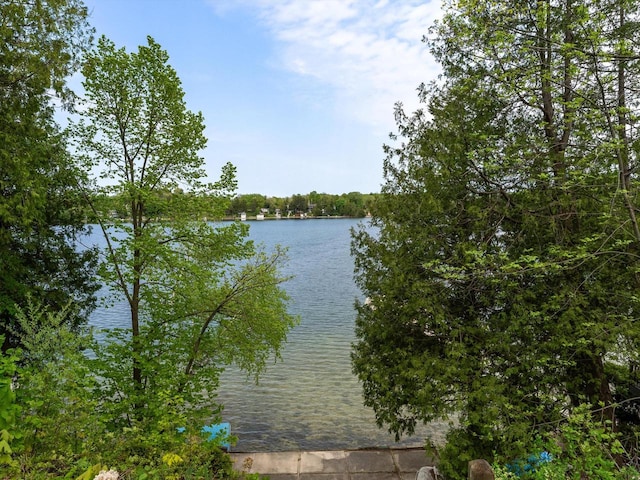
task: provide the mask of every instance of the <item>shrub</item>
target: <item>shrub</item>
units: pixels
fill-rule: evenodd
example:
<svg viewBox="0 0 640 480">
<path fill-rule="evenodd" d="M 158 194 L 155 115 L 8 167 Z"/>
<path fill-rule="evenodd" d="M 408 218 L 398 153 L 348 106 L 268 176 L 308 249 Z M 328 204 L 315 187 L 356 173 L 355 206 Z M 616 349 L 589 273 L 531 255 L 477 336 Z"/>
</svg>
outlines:
<svg viewBox="0 0 640 480">
<path fill-rule="evenodd" d="M 609 421 L 598 417 L 598 413 L 604 410 L 593 410 L 590 405 L 584 404 L 575 409 L 557 428 L 537 438 L 536 450 L 540 452 L 550 452 L 551 462 L 540 462 L 528 469 L 512 468 L 517 462 L 509 461 L 510 468 L 505 467 L 505 462 L 495 465 L 496 480 L 510 480 L 516 478 L 536 480 L 557 480 L 576 479 L 619 480 L 640 479 L 640 472 L 631 467 L 619 465 L 626 455 L 618 434 L 613 431 Z"/>
</svg>

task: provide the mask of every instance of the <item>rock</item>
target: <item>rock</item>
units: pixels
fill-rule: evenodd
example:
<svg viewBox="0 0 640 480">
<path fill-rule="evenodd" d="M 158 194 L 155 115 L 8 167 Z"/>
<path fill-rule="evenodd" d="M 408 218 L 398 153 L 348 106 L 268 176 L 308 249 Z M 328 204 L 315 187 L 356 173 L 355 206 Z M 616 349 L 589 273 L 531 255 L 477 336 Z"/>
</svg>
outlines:
<svg viewBox="0 0 640 480">
<path fill-rule="evenodd" d="M 495 476 L 492 468 L 486 460 L 482 459 L 478 459 L 469 461 L 468 468 L 468 480 L 495 480 Z"/>
<path fill-rule="evenodd" d="M 416 480 L 441 480 L 441 477 L 436 467 L 434 466 L 424 466 L 418 471 L 416 476 Z"/>
</svg>

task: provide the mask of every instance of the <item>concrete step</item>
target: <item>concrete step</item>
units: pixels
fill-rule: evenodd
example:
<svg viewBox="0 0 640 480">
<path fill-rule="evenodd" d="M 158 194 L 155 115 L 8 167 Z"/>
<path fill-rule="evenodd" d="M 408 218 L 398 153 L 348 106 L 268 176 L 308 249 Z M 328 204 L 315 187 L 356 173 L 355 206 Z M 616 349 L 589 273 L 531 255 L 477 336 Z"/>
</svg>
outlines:
<svg viewBox="0 0 640 480">
<path fill-rule="evenodd" d="M 415 480 L 416 474 L 421 467 L 433 465 L 433 460 L 428 457 L 423 448 L 411 448 L 393 449 L 384 449 L 274 452 L 258 452 L 248 453 L 234 452 L 230 454 L 234 463 L 234 469 L 241 472 L 268 475 L 271 480 L 360 480 Z"/>
</svg>

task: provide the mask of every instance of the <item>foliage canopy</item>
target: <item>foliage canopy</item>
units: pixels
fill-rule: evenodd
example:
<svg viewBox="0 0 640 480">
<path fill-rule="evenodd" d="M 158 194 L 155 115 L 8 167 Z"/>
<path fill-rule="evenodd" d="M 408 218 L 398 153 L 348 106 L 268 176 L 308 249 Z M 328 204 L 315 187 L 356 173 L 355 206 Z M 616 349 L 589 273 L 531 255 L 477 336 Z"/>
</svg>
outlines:
<svg viewBox="0 0 640 480">
<path fill-rule="evenodd" d="M 386 149 L 384 194 L 372 212 L 377 232 L 361 229 L 352 235 L 358 282 L 371 301 L 358 307 L 357 340 L 353 350 L 353 368 L 363 382 L 366 403 L 374 408 L 379 423 L 399 434 L 413 431 L 416 424 L 457 414 L 460 424 L 451 430 L 443 460 L 457 463 L 448 474 L 458 476 L 469 458 L 526 454 L 536 429 L 548 429 L 581 403 L 602 405 L 616 429 L 623 427 L 614 413 L 615 400 L 626 396 L 636 381 L 640 328 L 638 324 L 638 249 L 640 238 L 636 216 L 635 164 L 640 144 L 634 122 L 638 114 L 638 91 L 632 87 L 639 73 L 637 4 L 629 1 L 489 1 L 461 0 L 448 3 L 445 17 L 434 28 L 428 43 L 444 69 L 443 82 L 419 88 L 427 109 L 408 116 L 399 105 L 396 111 L 398 134 Z"/>
<path fill-rule="evenodd" d="M 246 239 L 248 226 L 235 223 L 224 226 L 207 223 L 204 218 L 220 218 L 236 186 L 234 166 L 225 165 L 218 183 L 204 183 L 203 160 L 198 153 L 205 145 L 203 115 L 187 110 L 177 73 L 168 63 L 168 54 L 152 39 L 131 54 L 102 37 L 95 50 L 88 55 L 83 69 L 86 106 L 72 131 L 76 152 L 88 171 L 101 168 L 102 185 L 84 193 L 89 202 L 97 194 L 114 194 L 123 200 L 126 218 L 116 218 L 92 206 L 106 242 L 101 274 L 113 294 L 129 302 L 129 327 L 110 331 L 107 343 L 95 346 L 97 374 L 106 380 L 100 384 L 102 399 L 119 398 L 119 402 L 102 402 L 112 428 L 139 428 L 145 431 L 175 431 L 175 426 L 200 426 L 219 412 L 214 398 L 220 368 L 232 362 L 257 375 L 280 346 L 296 320 L 286 312 L 287 297 L 279 285 L 285 280 L 277 272 L 285 257 L 282 250 L 266 255 Z M 178 189 L 185 191 L 182 195 L 163 196 Z"/>
<path fill-rule="evenodd" d="M 28 295 L 59 310 L 71 299 L 80 307 L 67 320 L 75 326 L 83 322 L 94 305 L 93 294 L 96 288 L 92 278 L 95 266 L 95 255 L 90 251 L 79 252 L 72 243 L 85 230 L 83 208 L 75 186 L 84 180 L 66 151 L 65 140 L 54 120 L 55 100 L 68 108 L 72 105 L 73 95 L 66 85 L 66 78 L 79 68 L 82 53 L 91 42 L 91 30 L 88 25 L 86 8 L 77 0 L 35 1 L 31 2 L 10 0 L 0 2 L 0 278 L 0 333 L 5 335 L 4 349 L 17 343 L 16 336 L 10 331 L 15 325 L 16 304 L 26 307 Z"/>
</svg>

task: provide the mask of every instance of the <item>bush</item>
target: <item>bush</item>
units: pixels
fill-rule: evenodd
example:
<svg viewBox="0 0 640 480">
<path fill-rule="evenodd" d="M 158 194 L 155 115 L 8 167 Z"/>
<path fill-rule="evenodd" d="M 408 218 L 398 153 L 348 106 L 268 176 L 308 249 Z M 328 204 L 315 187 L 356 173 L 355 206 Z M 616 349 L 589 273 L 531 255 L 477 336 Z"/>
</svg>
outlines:
<svg viewBox="0 0 640 480">
<path fill-rule="evenodd" d="M 510 480 L 517 478 L 536 480 L 559 480 L 574 479 L 621 480 L 640 479 L 640 473 L 635 468 L 619 465 L 626 456 L 618 434 L 612 431 L 610 422 L 596 415 L 603 410 L 593 410 L 590 405 L 585 404 L 576 408 L 555 430 L 538 437 L 536 442 L 538 452 L 549 452 L 551 461 L 538 463 L 527 469 L 518 467 L 518 461 L 503 462 L 494 466 L 497 480 Z"/>
<path fill-rule="evenodd" d="M 20 352 L 15 350 L 10 350 L 5 354 L 0 351 L 0 468 L 4 465 L 13 465 L 14 461 L 12 458 L 12 445 L 16 439 L 19 439 L 20 433 L 17 426 L 17 419 L 20 409 L 16 402 L 15 394 L 13 390 L 13 381 L 17 368 L 17 363 L 20 357 Z M 0 345 L 2 345 L 5 337 L 0 334 Z"/>
<path fill-rule="evenodd" d="M 233 471 L 230 456 L 219 448 L 217 442 L 206 441 L 199 427 L 179 435 L 175 426 L 196 423 L 178 415 L 169 405 L 180 399 L 164 398 L 158 400 L 166 406 L 153 422 L 141 422 L 139 427 L 116 427 L 100 406 L 102 402 L 114 402 L 96 395 L 98 379 L 92 368 L 92 360 L 82 352 L 91 342 L 89 332 L 74 332 L 67 326 L 65 320 L 68 310 L 53 313 L 31 303 L 25 312 L 19 312 L 17 319 L 24 336 L 22 352 L 13 351 L 0 357 L 0 479 L 41 480 L 53 478 L 92 480 L 103 471 L 102 478 L 109 478 L 108 470 L 118 471 L 119 480 L 172 479 L 176 480 L 203 479 L 227 479 L 240 476 Z"/>
</svg>

